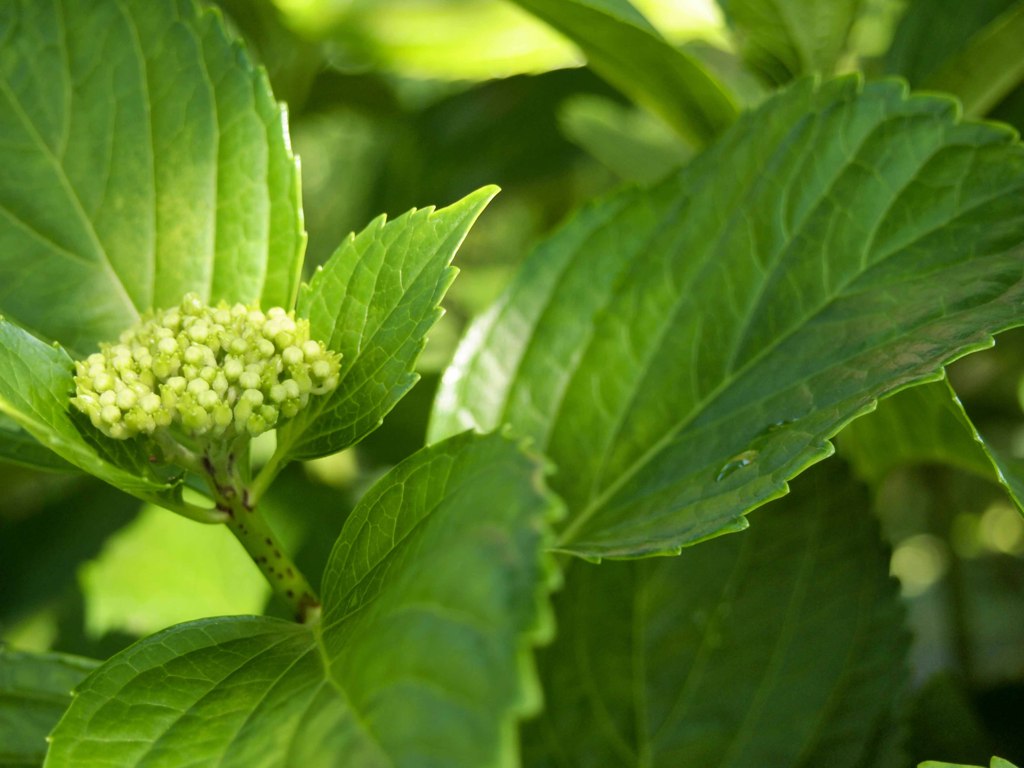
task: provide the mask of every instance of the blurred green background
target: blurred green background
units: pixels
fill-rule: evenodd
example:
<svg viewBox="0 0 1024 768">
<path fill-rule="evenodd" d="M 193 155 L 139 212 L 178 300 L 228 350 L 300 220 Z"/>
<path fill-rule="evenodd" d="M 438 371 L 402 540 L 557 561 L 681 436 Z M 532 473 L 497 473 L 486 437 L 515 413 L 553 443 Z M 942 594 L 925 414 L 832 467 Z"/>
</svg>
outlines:
<svg viewBox="0 0 1024 768">
<path fill-rule="evenodd" d="M 308 574 L 319 573 L 346 515 L 372 480 L 423 444 L 428 410 L 439 379 L 466 324 L 497 296 L 532 245 L 574 209 L 624 183 L 649 183 L 686 161 L 691 152 L 663 122 L 634 106 L 582 65 L 580 54 L 549 28 L 502 0 L 222 0 L 223 15 L 266 68 L 277 96 L 288 104 L 292 142 L 301 159 L 309 270 L 326 259 L 344 236 L 383 211 L 393 217 L 412 207 L 449 204 L 481 185 L 495 183 L 504 189 L 471 233 L 455 262 L 462 269 L 420 363 L 421 381 L 375 434 L 351 452 L 287 469 L 267 499 L 268 513 Z M 53 649 L 104 659 L 141 635 L 197 616 L 274 611 L 261 577 L 227 531 L 206 528 L 148 507 L 89 478 L 0 466 L 0 639 L 27 650 Z M 893 551 L 891 572 L 900 578 L 914 638 L 912 661 L 918 692 L 911 706 L 913 757 L 985 762 L 992 753 L 1024 762 L 1024 733 L 1018 728 L 1024 705 L 1024 521 L 999 487 L 968 472 L 925 464 L 898 468 L 878 480 L 877 509 Z M 1024 331 L 1004 334 L 994 348 L 956 363 L 949 374 L 968 412 L 986 439 L 1016 460 L 1024 460 Z M 711 0 L 648 0 L 635 3 L 669 40 L 698 54 L 749 106 L 765 95 L 768 87 L 738 65 L 719 10 Z M 845 69 L 900 73 L 924 83 L 934 62 L 907 43 L 927 8 L 889 0 L 865 0 Z M 960 30 L 985 23 L 1009 3 L 988 0 L 960 5 Z M 989 113 L 1024 128 L 1024 89 L 1019 88 Z M 303 515 L 288 514 L 298 498 Z"/>
</svg>

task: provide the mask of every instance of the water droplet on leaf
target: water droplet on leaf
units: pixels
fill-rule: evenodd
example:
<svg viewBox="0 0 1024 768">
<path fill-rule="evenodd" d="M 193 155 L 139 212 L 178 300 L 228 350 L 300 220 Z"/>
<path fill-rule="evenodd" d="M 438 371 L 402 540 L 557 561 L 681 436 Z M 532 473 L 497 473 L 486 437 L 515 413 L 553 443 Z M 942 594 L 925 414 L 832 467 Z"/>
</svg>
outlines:
<svg viewBox="0 0 1024 768">
<path fill-rule="evenodd" d="M 749 466 L 758 457 L 758 451 L 754 450 L 747 450 L 735 456 L 724 465 L 719 472 L 716 478 L 716 482 L 720 482 L 733 473 L 742 468 Z"/>
</svg>

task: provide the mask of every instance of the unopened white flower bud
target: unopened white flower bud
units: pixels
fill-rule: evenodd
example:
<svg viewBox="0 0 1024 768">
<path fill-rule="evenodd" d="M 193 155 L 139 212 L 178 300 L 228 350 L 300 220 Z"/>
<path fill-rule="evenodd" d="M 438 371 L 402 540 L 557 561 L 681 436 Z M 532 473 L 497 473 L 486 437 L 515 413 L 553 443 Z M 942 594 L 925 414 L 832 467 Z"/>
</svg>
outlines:
<svg viewBox="0 0 1024 768">
<path fill-rule="evenodd" d="M 124 332 L 117 343 L 101 345 L 101 350 L 76 363 L 76 393 L 71 402 L 110 438 L 125 439 L 160 429 L 180 430 L 193 439 L 229 439 L 237 435 L 256 435 L 297 414 L 307 404 L 310 394 L 327 393 L 337 387 L 340 356 L 309 336 L 309 323 L 277 306 L 264 311 L 240 304 L 209 307 L 191 293 L 176 307 L 151 314 L 137 326 Z"/>
</svg>

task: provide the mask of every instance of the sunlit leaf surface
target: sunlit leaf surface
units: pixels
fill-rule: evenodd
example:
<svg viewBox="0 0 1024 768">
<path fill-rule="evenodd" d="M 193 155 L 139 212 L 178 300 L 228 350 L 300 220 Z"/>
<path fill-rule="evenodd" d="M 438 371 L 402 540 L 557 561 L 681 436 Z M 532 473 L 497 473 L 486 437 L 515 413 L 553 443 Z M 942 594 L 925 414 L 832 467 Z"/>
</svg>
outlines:
<svg viewBox="0 0 1024 768">
<path fill-rule="evenodd" d="M 116 0 L 100 3 L 77 0 L 15 0 L 0 4 L 0 188 L 0 308 L 22 326 L 79 353 L 90 351 L 97 342 L 114 339 L 147 309 L 175 305 L 188 290 L 209 298 L 289 306 L 294 298 L 303 246 L 297 168 L 290 150 L 283 115 L 266 82 L 239 44 L 228 37 L 216 12 L 200 11 L 192 0 L 153 3 L 146 0 Z"/>
</svg>

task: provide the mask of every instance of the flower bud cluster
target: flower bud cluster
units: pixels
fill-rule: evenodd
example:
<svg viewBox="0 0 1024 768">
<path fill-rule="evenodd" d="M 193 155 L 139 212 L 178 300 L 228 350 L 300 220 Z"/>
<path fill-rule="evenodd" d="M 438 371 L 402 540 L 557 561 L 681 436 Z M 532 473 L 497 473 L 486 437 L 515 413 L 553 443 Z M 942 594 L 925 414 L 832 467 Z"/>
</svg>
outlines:
<svg viewBox="0 0 1024 768">
<path fill-rule="evenodd" d="M 120 336 L 119 343 L 101 345 L 100 351 L 76 363 L 76 394 L 72 401 L 107 437 L 126 439 L 162 428 L 177 429 L 193 438 L 226 438 L 246 434 L 255 436 L 298 414 L 312 395 L 323 395 L 337 387 L 340 355 L 326 349 L 323 343 L 309 338 L 309 322 L 277 306 L 264 312 L 244 304 L 207 306 L 194 294 L 187 294 L 179 306 L 156 312 Z"/>
</svg>

